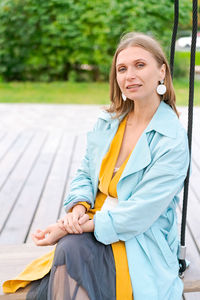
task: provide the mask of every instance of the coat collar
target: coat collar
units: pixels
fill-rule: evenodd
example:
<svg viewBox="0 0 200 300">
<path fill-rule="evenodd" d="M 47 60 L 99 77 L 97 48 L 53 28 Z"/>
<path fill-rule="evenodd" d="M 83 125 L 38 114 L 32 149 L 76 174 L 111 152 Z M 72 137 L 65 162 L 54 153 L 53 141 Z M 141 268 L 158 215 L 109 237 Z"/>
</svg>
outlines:
<svg viewBox="0 0 200 300">
<path fill-rule="evenodd" d="M 177 116 L 171 107 L 163 101 L 161 101 L 157 109 L 147 127 L 144 132 L 147 133 L 153 130 L 172 138 L 176 138 L 176 131 L 177 121 L 178 117 Z M 125 117 L 125 114 L 121 115 L 118 119 L 114 119 L 112 118 L 114 114 L 110 114 L 106 111 L 102 111 L 99 116 L 99 118 L 104 120 L 108 122 L 113 126 L 114 125 L 119 125 L 120 121 Z"/>
<path fill-rule="evenodd" d="M 147 133 L 153 130 L 158 132 L 166 136 L 171 138 L 175 138 L 177 134 L 176 128 L 178 123 L 177 122 L 177 117 L 175 113 L 169 105 L 162 101 L 159 106 L 147 127 L 139 139 L 133 151 L 118 183 L 118 189 L 121 181 L 126 177 L 145 168 L 151 161 L 151 153 L 147 136 Z M 140 157 L 140 159 L 137 158 Z"/>
<path fill-rule="evenodd" d="M 176 138 L 177 132 L 176 128 L 177 126 L 177 122 L 178 118 L 176 114 L 170 106 L 163 101 L 161 101 L 161 102 L 152 118 L 147 127 L 145 130 L 146 133 L 151 131 L 154 130 L 162 134 L 163 135 L 173 138 Z"/>
</svg>

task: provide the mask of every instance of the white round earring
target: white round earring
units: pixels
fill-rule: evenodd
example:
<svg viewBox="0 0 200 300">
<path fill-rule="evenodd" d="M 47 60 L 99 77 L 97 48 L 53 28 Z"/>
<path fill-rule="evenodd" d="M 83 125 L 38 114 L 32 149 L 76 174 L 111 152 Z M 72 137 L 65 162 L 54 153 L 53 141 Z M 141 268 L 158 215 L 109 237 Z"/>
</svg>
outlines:
<svg viewBox="0 0 200 300">
<path fill-rule="evenodd" d="M 164 83 L 164 80 L 161 80 L 159 85 L 157 87 L 157 93 L 160 95 L 164 95 L 166 92 L 166 87 Z"/>
<path fill-rule="evenodd" d="M 122 92 L 122 97 L 123 101 L 126 101 L 127 98 L 126 97 Z"/>
</svg>

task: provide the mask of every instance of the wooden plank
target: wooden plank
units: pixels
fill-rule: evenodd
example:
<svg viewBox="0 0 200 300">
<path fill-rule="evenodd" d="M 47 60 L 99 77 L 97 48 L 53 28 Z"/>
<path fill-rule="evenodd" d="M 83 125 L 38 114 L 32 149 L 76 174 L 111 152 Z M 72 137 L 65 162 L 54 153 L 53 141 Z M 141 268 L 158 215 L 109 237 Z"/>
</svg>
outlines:
<svg viewBox="0 0 200 300">
<path fill-rule="evenodd" d="M 190 267 L 186 270 L 185 275 L 185 290 L 184 299 L 189 300 L 200 299 L 200 293 L 196 292 L 191 294 L 191 291 L 200 291 L 200 274 L 199 270 L 200 260 L 199 249 L 200 242 L 198 229 L 200 224 L 199 214 L 198 214 L 200 203 L 199 191 L 200 173 L 199 150 L 200 146 L 199 139 L 198 140 L 200 126 L 199 122 L 199 116 L 197 113 L 196 107 L 194 111 L 193 128 L 192 153 L 192 171 L 190 179 L 189 193 L 188 198 L 188 206 L 187 221 L 188 227 L 186 230 L 186 239 L 187 253 L 187 257 L 191 262 Z M 185 113 L 183 122 L 186 126 L 187 122 L 187 117 Z M 200 113 L 200 111 L 198 108 L 198 113 Z"/>
<path fill-rule="evenodd" d="M 0 113 L 1 117 L 0 122 L 0 129 L 5 130 L 17 130 L 21 131 L 25 128 L 40 129 L 50 132 L 56 128 L 61 128 L 68 132 L 76 134 L 81 133 L 85 133 L 93 124 L 100 112 L 100 105 L 96 105 L 58 104 L 15 104 L 13 103 L 12 105 L 7 104 L 3 107 L 0 103 Z"/>
<path fill-rule="evenodd" d="M 79 167 L 84 156 L 86 149 L 86 134 L 80 134 L 82 135 L 77 135 L 76 143 L 73 156 L 69 181 L 71 181 L 75 175 L 77 170 Z"/>
<path fill-rule="evenodd" d="M 1 138 L 0 143 L 0 161 L 2 160 L 9 151 L 9 149 L 13 147 L 17 140 L 19 139 L 20 135 L 21 134 L 14 132 L 16 131 L 10 131 L 12 132 L 8 132 L 4 137 L 5 138 Z"/>
<path fill-rule="evenodd" d="M 3 294 L 1 295 L 0 293 L 0 300 L 26 300 L 26 297 L 28 292 L 30 288 L 30 283 L 28 286 L 23 289 L 24 288 L 20 288 L 16 293 L 12 294 Z"/>
<path fill-rule="evenodd" d="M 9 218 L 1 235 L 1 243 L 13 244 L 16 243 L 22 243 L 26 240 L 27 234 L 29 231 L 30 224 L 32 223 L 36 209 L 41 197 L 44 190 L 47 179 L 51 170 L 60 141 L 61 137 L 61 132 L 59 131 L 51 134 L 48 138 L 33 169 L 17 201 L 15 208 L 11 213 Z"/>
<path fill-rule="evenodd" d="M 200 174 L 200 167 L 199 154 L 200 144 L 197 143 L 199 142 L 195 139 L 193 139 L 192 146 L 192 157 L 193 161 L 197 168 L 198 168 Z M 193 169 L 192 170 L 193 172 Z"/>
<path fill-rule="evenodd" d="M 190 231 L 188 227 L 186 227 L 186 245 L 187 249 L 186 254 L 186 259 L 190 261 L 190 265 L 189 266 L 185 272 L 183 281 L 184 283 L 184 293 L 187 293 L 194 289 L 194 285 L 191 285 L 191 281 L 193 281 L 193 284 L 197 285 L 199 290 L 200 269 L 199 266 L 200 258 L 200 254 L 197 248 Z M 179 229 L 180 232 L 181 217 L 181 213 L 180 206 L 177 210 Z"/>
<path fill-rule="evenodd" d="M 198 292 L 194 292 L 196 293 L 189 293 L 184 295 L 185 299 L 186 300 L 199 300 L 200 298 L 200 293 Z"/>
<path fill-rule="evenodd" d="M 19 299 L 24 299 L 19 297 L 27 293 L 25 292 L 23 288 L 19 293 L 11 294 L 7 294 L 3 297 L 2 283 L 7 280 L 13 278 L 23 271 L 24 268 L 35 259 L 41 256 L 50 251 L 54 248 L 54 246 L 46 247 L 38 247 L 34 245 L 28 244 L 24 244 L 20 245 L 1 245 L 0 250 L 0 299 L 10 299 L 16 300 Z M 16 297 L 13 296 L 16 295 Z"/>
<path fill-rule="evenodd" d="M 30 230 L 27 241 L 28 243 L 31 239 L 31 233 L 35 231 L 38 228 L 43 229 L 47 227 L 50 223 L 55 223 L 59 216 L 60 208 L 63 204 L 64 191 L 65 191 L 68 174 L 71 162 L 71 157 L 74 150 L 73 148 L 74 144 L 74 136 L 66 133 L 63 136 L 59 149 L 58 149 L 54 164 L 50 173 L 40 202 L 38 207 L 32 224 Z"/>
<path fill-rule="evenodd" d="M 33 135 L 33 133 L 31 132 L 25 132 L 19 136 L 16 140 L 16 142 L 12 143 L 12 152 L 10 148 L 9 151 L 3 159 L 0 163 L 0 189 L 1 189 L 9 177 L 15 167 L 20 160 L 23 154 Z"/>
<path fill-rule="evenodd" d="M 15 167 L 8 180 L 3 187 L 0 192 L 0 205 L 4 208 L 0 210 L 0 232 L 2 231 L 11 211 L 13 210 L 19 196 L 34 165 L 37 159 L 38 155 L 45 140 L 46 134 L 43 132 L 37 132 L 31 141 L 21 159 L 16 167 Z M 0 244 L 1 242 L 1 234 L 0 236 Z"/>
<path fill-rule="evenodd" d="M 71 182 L 75 175 L 77 170 L 81 163 L 81 162 L 86 150 L 86 136 L 85 134 L 81 134 L 76 137 L 75 144 L 75 148 L 73 154 L 69 171 L 68 180 L 66 185 L 66 189 L 64 194 L 64 198 L 66 197 L 69 191 Z M 64 216 L 65 212 L 63 206 L 62 209 L 60 211 L 59 217 L 60 217 Z"/>
<path fill-rule="evenodd" d="M 199 230 L 200 224 L 199 212 L 200 204 L 198 199 L 197 198 L 195 193 L 194 192 L 193 184 L 196 183 L 196 178 L 200 177 L 199 176 L 199 173 L 194 164 L 193 166 L 193 172 L 191 176 L 191 180 L 189 189 L 188 198 L 187 218 L 188 226 L 190 227 L 192 234 L 193 235 L 199 250 L 200 252 L 200 234 Z M 197 188 L 195 185 L 195 189 L 197 189 L 199 185 L 198 183 Z M 182 207 L 182 201 L 180 204 L 181 204 Z"/>
<path fill-rule="evenodd" d="M 185 280 L 184 287 L 184 291 L 185 293 L 200 292 L 200 280 Z"/>
<path fill-rule="evenodd" d="M 200 166 L 199 156 L 199 152 L 198 150 L 200 147 L 200 138 L 199 140 L 200 134 L 200 120 L 199 122 L 200 109 L 199 107 L 195 107 L 194 109 L 193 124 L 192 142 L 192 156 L 196 163 Z M 185 111 L 181 116 L 180 120 L 187 132 L 187 111 L 185 107 Z"/>
<path fill-rule="evenodd" d="M 1 144 L 3 140 L 6 136 L 6 132 L 0 131 L 0 142 Z"/>
</svg>

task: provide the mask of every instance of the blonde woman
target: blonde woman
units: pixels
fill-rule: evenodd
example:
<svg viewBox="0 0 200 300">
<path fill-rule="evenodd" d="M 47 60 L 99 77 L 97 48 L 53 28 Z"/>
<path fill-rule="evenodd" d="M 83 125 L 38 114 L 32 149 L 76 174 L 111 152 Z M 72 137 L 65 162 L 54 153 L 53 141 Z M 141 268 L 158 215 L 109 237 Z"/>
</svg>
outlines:
<svg viewBox="0 0 200 300">
<path fill-rule="evenodd" d="M 178 114 L 175 104 L 175 96 L 168 63 L 159 43 L 153 38 L 141 33 L 128 33 L 121 40 L 114 56 L 111 69 L 110 80 L 110 93 L 111 103 L 109 108 L 101 113 L 92 132 L 87 133 L 87 150 L 81 166 L 71 184 L 71 189 L 64 203 L 66 215 L 56 223 L 43 230 L 38 230 L 33 236 L 36 245 L 50 245 L 58 242 L 50 274 L 46 274 L 46 294 L 48 299 L 105 300 L 177 300 L 181 299 L 183 287 L 182 282 L 178 275 L 179 265 L 177 256 L 179 243 L 176 216 L 176 206 L 179 200 L 178 195 L 182 188 L 187 172 L 189 161 L 189 156 L 187 135 L 178 118 Z M 40 291 L 45 289 L 41 282 Z"/>
</svg>

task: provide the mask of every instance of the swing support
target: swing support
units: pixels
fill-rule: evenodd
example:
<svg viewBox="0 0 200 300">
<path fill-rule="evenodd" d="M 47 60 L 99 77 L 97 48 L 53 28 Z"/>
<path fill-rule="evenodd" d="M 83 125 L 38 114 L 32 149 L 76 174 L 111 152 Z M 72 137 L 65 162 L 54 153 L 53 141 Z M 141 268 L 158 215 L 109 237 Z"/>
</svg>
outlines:
<svg viewBox="0 0 200 300">
<path fill-rule="evenodd" d="M 189 179 L 191 159 L 192 141 L 192 135 L 193 113 L 194 86 L 195 63 L 196 43 L 197 34 L 198 16 L 198 4 L 197 0 L 193 0 L 192 35 L 191 54 L 190 59 L 190 67 L 189 90 L 189 94 L 188 117 L 188 127 L 187 129 L 189 146 L 190 158 L 190 162 L 186 178 L 184 183 L 183 206 L 182 212 L 181 233 L 181 242 L 179 250 L 179 264 L 180 266 L 179 271 L 179 275 L 182 279 L 184 276 L 184 272 L 186 269 L 186 259 L 185 261 L 186 255 L 185 235 L 186 225 L 187 209 L 188 197 Z M 174 24 L 171 43 L 170 64 L 171 75 L 173 79 L 174 58 L 175 50 L 175 44 L 178 26 L 179 14 L 179 0 L 175 0 L 174 5 Z"/>
</svg>

